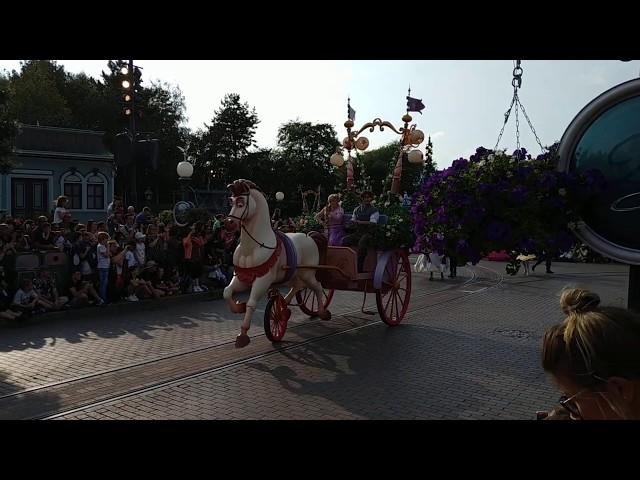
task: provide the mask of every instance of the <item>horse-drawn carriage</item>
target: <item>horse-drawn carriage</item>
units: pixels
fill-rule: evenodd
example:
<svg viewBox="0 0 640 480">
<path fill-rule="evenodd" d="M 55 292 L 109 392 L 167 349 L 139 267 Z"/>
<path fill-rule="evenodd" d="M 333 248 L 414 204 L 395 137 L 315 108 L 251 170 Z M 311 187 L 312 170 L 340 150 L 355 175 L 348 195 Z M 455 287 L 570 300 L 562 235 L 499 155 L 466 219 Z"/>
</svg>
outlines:
<svg viewBox="0 0 640 480">
<path fill-rule="evenodd" d="M 328 308 L 336 290 L 358 291 L 375 294 L 378 312 L 382 320 L 389 326 L 398 325 L 404 317 L 408 308 L 411 291 L 411 271 L 407 250 L 399 248 L 384 250 L 370 249 L 364 263 L 363 273 L 357 270 L 357 251 L 350 247 L 328 246 L 326 236 L 316 232 L 310 234 L 298 233 L 285 234 L 272 229 L 266 199 L 255 184 L 247 180 L 237 180 L 229 187 L 232 192 L 232 207 L 228 217 L 241 228 L 240 242 L 234 254 L 235 276 L 223 293 L 233 313 L 245 313 L 244 321 L 236 341 L 236 347 L 245 347 L 249 342 L 248 332 L 258 300 L 267 294 L 269 299 L 265 310 L 264 325 L 266 335 L 271 341 L 279 342 L 284 336 L 291 313 L 289 306 L 298 306 L 305 314 L 327 320 L 332 318 Z M 233 298 L 233 294 L 252 289 L 247 303 L 238 303 Z M 279 286 L 290 286 L 289 292 L 283 296 L 279 290 Z M 291 303 L 295 296 L 297 304 Z"/>
</svg>

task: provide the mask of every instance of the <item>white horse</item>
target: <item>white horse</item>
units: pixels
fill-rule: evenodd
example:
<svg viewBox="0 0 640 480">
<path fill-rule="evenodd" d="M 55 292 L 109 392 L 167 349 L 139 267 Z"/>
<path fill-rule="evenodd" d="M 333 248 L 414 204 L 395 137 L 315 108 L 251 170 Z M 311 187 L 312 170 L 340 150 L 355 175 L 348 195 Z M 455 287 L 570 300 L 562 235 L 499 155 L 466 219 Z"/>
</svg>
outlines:
<svg viewBox="0 0 640 480">
<path fill-rule="evenodd" d="M 233 313 L 245 313 L 244 320 L 241 326 L 241 332 L 236 339 L 236 348 L 242 348 L 250 342 L 247 332 L 250 328 L 253 314 L 260 299 L 265 297 L 272 284 L 282 282 L 286 276 L 287 254 L 284 246 L 278 239 L 271 225 L 269 210 L 266 198 L 254 183 L 240 178 L 228 186 L 232 193 L 231 199 L 232 205 L 228 218 L 234 222 L 241 230 L 240 241 L 233 255 L 233 262 L 235 269 L 234 278 L 224 290 L 223 296 Z M 319 307 L 318 316 L 323 319 L 329 319 L 331 315 L 323 306 L 323 289 L 316 277 L 316 270 L 312 268 L 297 269 L 285 285 L 291 287 L 285 298 L 287 306 L 297 291 L 309 287 L 315 294 Z M 287 236 L 292 242 L 297 254 L 297 265 L 314 266 L 319 264 L 319 252 L 315 241 L 304 233 L 288 233 Z M 243 292 L 250 288 L 251 292 L 246 304 L 235 301 L 233 297 L 236 292 Z"/>
</svg>

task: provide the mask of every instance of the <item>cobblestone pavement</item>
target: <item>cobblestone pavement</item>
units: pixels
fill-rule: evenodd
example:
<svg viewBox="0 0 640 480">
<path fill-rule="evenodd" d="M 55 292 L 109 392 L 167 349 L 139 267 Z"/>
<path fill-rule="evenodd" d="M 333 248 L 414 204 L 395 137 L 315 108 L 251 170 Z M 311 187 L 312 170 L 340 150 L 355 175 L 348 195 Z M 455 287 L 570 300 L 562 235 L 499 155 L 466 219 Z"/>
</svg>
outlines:
<svg viewBox="0 0 640 480">
<path fill-rule="evenodd" d="M 582 285 L 599 292 L 605 304 L 624 305 L 626 301 L 628 267 L 617 265 L 579 265 L 566 263 L 553 265 L 554 275 L 538 271 L 530 276 L 508 277 L 492 288 L 488 281 L 457 286 L 466 295 L 438 303 L 427 302 L 419 295 L 440 282 L 427 282 L 423 275 L 414 275 L 415 298 L 403 324 L 393 329 L 378 323 L 302 345 L 125 398 L 101 404 L 59 417 L 67 419 L 533 419 L 535 410 L 554 406 L 558 394 L 548 382 L 540 366 L 540 343 L 545 328 L 563 318 L 558 305 L 558 293 L 565 285 Z M 504 273 L 504 263 L 486 263 L 479 266 Z M 334 314 L 342 313 L 358 302 L 353 300 L 351 304 L 333 306 Z"/>
<path fill-rule="evenodd" d="M 57 318 L 49 323 L 45 317 L 40 323 L 14 329 L 0 328 L 0 397 L 28 389 L 39 388 L 50 384 L 191 351 L 234 341 L 240 327 L 242 316 L 230 314 L 225 303 L 221 301 L 207 301 L 201 297 L 187 303 L 172 304 L 159 310 L 141 312 L 137 311 L 112 316 L 101 311 L 99 316 L 92 316 L 93 309 L 82 310 L 87 318 L 76 318 L 80 312 L 74 312 L 75 318 L 63 319 Z M 461 268 L 461 279 L 427 282 L 424 276 L 415 279 L 414 294 L 416 299 L 423 293 L 430 293 L 455 287 L 467 280 L 471 272 Z M 335 314 L 361 310 L 362 294 L 336 291 L 330 308 Z M 265 301 L 261 301 L 254 316 L 250 336 L 263 335 L 263 320 Z M 310 321 L 298 308 L 293 308 L 289 328 Z M 369 309 L 375 310 L 375 296 L 369 295 L 367 303 Z"/>
</svg>

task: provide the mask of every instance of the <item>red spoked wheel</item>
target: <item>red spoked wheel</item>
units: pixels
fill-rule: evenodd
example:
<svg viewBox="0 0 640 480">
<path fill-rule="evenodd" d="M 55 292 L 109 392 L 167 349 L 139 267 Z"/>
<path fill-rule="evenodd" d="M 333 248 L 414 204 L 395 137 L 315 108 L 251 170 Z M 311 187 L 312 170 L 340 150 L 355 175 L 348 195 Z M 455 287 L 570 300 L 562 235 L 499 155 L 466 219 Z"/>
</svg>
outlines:
<svg viewBox="0 0 640 480">
<path fill-rule="evenodd" d="M 384 322 L 391 327 L 400 324 L 406 313 L 409 305 L 411 290 L 411 271 L 409 259 L 407 253 L 403 250 L 397 249 L 386 255 L 386 263 L 382 269 L 380 288 L 376 290 L 376 301 L 379 315 Z"/>
<path fill-rule="evenodd" d="M 264 324 L 265 333 L 268 339 L 273 342 L 280 342 L 284 336 L 291 313 L 291 312 L 283 296 L 278 294 L 269 299 L 265 309 Z"/>
<path fill-rule="evenodd" d="M 314 292 L 310 288 L 306 288 L 296 292 L 296 299 L 299 306 L 303 313 L 312 317 L 317 316 L 319 311 L 318 301 Z M 323 289 L 323 304 L 325 311 L 331 303 L 334 293 L 334 289 Z"/>
</svg>

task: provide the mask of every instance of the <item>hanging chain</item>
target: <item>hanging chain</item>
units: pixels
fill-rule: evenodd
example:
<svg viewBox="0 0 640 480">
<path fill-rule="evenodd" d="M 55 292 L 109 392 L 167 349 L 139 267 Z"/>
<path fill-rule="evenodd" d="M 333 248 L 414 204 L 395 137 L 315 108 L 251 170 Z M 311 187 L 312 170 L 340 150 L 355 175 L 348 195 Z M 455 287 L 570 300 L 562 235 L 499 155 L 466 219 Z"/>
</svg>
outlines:
<svg viewBox="0 0 640 480">
<path fill-rule="evenodd" d="M 518 102 L 528 124 L 532 132 L 533 133 L 537 143 L 543 152 L 545 151 L 545 147 L 542 144 L 538 136 L 536 131 L 531 122 L 528 116 L 522 103 Z"/>
<path fill-rule="evenodd" d="M 505 128 L 510 116 L 512 110 L 515 104 L 516 141 L 517 149 L 520 149 L 520 143 L 519 120 L 518 107 L 521 109 L 529 126 L 535 137 L 536 141 L 544 153 L 545 150 L 524 108 L 524 106 L 521 102 L 518 95 L 518 90 L 522 85 L 522 78 L 523 70 L 521 66 L 521 60 L 515 60 L 514 64 L 512 84 L 514 91 L 512 100 L 508 110 L 504 115 L 504 122 L 499 134 L 494 150 L 497 150 Z"/>
<path fill-rule="evenodd" d="M 515 104 L 516 102 L 515 115 L 516 137 L 516 147 L 518 151 L 520 148 L 520 142 L 519 121 L 519 112 L 518 105 L 521 105 L 518 96 L 517 98 L 517 93 L 514 94 L 516 99 Z"/>
</svg>

